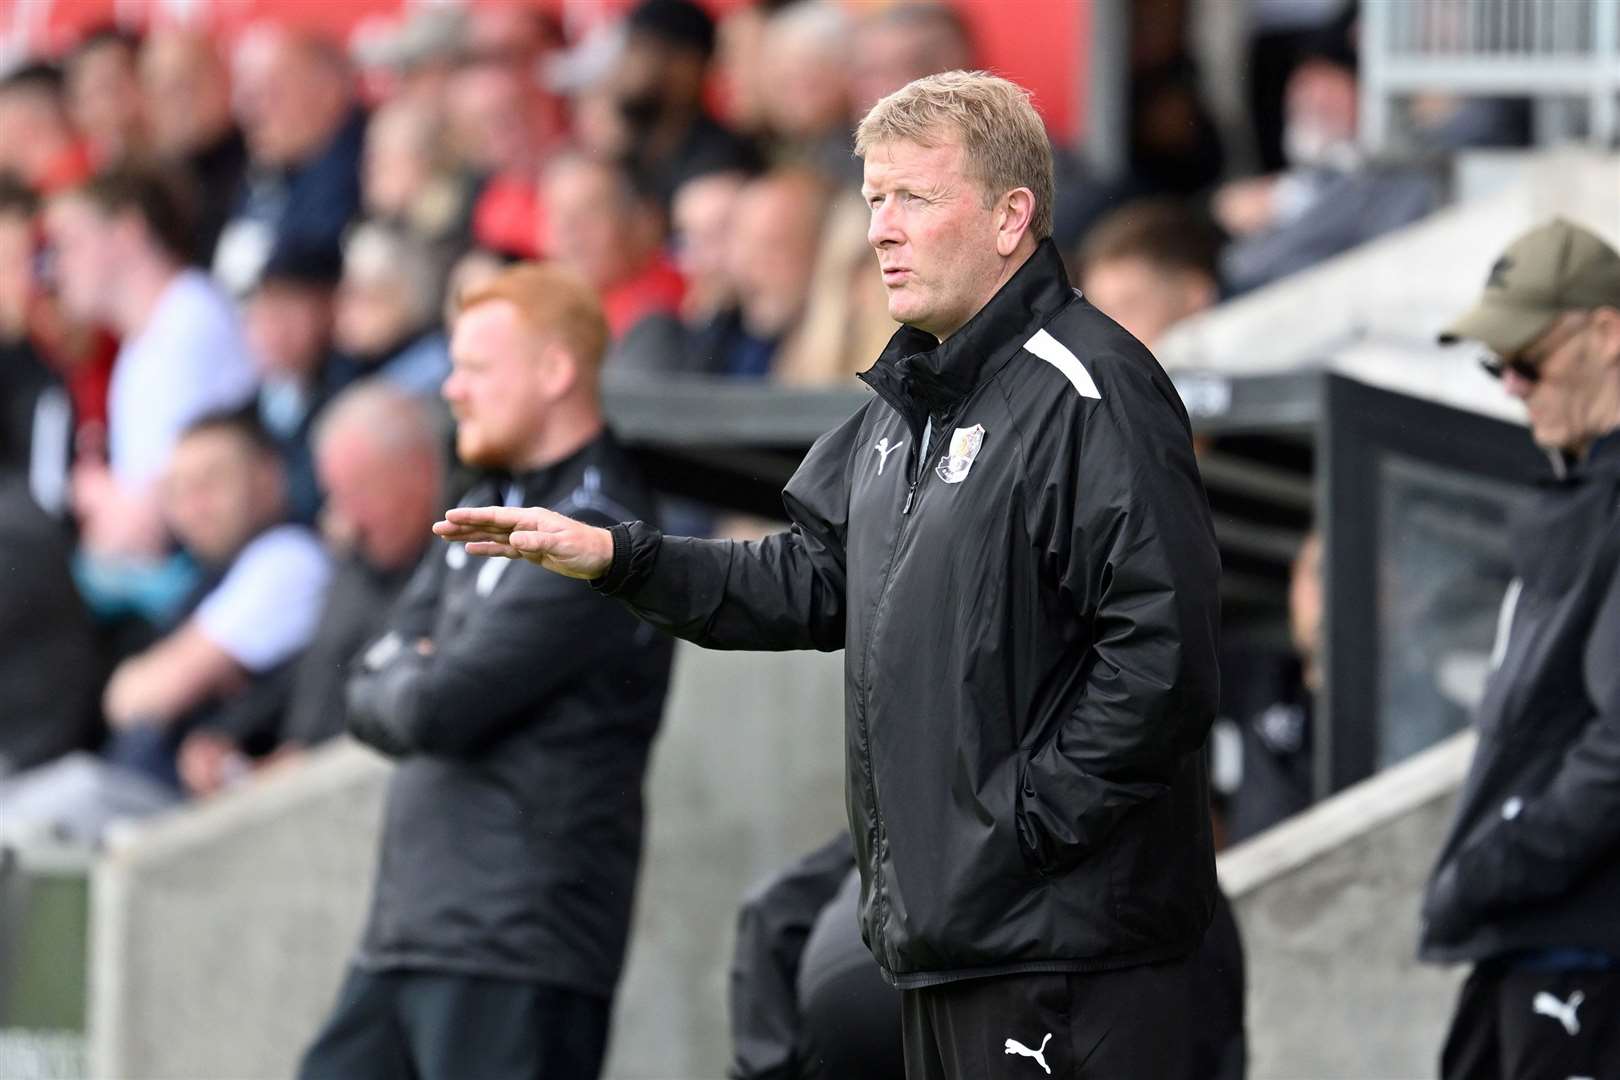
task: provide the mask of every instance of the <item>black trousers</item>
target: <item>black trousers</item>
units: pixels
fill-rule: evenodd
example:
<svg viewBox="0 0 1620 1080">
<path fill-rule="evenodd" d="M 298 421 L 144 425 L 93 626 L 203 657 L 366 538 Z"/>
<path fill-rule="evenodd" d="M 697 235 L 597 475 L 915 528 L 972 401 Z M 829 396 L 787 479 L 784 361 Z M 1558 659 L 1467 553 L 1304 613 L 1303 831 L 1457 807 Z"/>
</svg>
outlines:
<svg viewBox="0 0 1620 1080">
<path fill-rule="evenodd" d="M 1181 1080 L 1187 1068 L 1192 1006 L 1192 959 L 1184 959 L 1094 974 L 1024 974 L 964 981 L 901 994 L 906 1080 L 1039 1080 L 1048 1076 L 1065 1080 Z"/>
<path fill-rule="evenodd" d="M 330 1018 L 304 1055 L 298 1077 L 307 1080 L 598 1080 L 605 1052 L 610 1012 L 609 1000 L 541 983 L 418 972 L 370 973 L 351 968 Z"/>
<path fill-rule="evenodd" d="M 1473 972 L 1463 986 L 1442 1055 L 1440 1072 L 1445 1080 L 1566 1080 L 1573 1078 L 1620 1080 L 1620 971 L 1556 972 L 1500 971 L 1481 966 Z"/>
</svg>

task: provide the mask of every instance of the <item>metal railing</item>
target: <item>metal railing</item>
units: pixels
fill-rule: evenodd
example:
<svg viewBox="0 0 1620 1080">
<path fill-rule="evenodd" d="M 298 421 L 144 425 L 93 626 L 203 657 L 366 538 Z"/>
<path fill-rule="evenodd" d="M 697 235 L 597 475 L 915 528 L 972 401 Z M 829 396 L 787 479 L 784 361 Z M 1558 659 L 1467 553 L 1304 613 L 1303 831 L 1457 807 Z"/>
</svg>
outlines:
<svg viewBox="0 0 1620 1080">
<path fill-rule="evenodd" d="M 1362 7 L 1361 127 L 1363 143 L 1376 152 L 1387 149 L 1394 135 L 1394 119 L 1398 101 L 1411 95 L 1432 92 L 1472 96 L 1528 96 L 1534 101 L 1538 142 L 1555 140 L 1581 130 L 1595 146 L 1609 147 L 1620 133 L 1620 0 L 1364 0 Z M 1584 115 L 1584 122 L 1574 118 L 1572 108 Z"/>
</svg>

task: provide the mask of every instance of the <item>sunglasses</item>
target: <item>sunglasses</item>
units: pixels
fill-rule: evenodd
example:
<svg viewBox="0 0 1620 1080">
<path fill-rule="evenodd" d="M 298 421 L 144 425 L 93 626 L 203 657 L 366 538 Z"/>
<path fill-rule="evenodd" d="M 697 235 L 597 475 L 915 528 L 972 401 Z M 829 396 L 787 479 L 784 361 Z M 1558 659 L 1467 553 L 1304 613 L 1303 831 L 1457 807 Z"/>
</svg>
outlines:
<svg viewBox="0 0 1620 1080">
<path fill-rule="evenodd" d="M 1589 319 L 1582 319 L 1556 344 L 1537 350 L 1539 354 L 1535 359 L 1522 354 L 1509 358 L 1502 358 L 1493 355 L 1481 358 L 1480 362 L 1484 371 L 1494 378 L 1500 380 L 1510 371 L 1531 385 L 1540 381 L 1542 366 L 1580 336 L 1586 328 Z"/>
<path fill-rule="evenodd" d="M 1484 371 L 1493 378 L 1500 380 L 1510 371 L 1527 382 L 1533 384 L 1537 383 L 1541 378 L 1540 365 L 1523 357 L 1504 359 L 1493 356 L 1481 358 L 1480 363 Z"/>
</svg>

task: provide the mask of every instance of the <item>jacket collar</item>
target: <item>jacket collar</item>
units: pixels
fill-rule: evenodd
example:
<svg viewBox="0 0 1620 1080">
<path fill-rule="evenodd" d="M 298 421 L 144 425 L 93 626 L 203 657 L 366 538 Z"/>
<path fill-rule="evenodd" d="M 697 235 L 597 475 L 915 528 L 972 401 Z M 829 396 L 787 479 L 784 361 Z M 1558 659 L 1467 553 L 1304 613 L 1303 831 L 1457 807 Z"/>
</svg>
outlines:
<svg viewBox="0 0 1620 1080">
<path fill-rule="evenodd" d="M 1046 324 L 1074 296 L 1056 245 L 1050 239 L 1042 240 L 1030 257 L 979 311 L 943 342 L 918 329 L 904 326 L 893 336 L 876 363 L 860 377 L 919 427 L 926 416 L 946 416 L 985 380 L 997 372 L 1037 329 Z M 897 398 L 916 403 L 922 415 L 903 405 Z"/>
<path fill-rule="evenodd" d="M 595 460 L 597 456 L 613 439 L 605 425 L 595 437 L 564 458 L 525 472 L 515 473 L 504 470 L 485 470 L 483 479 L 495 487 L 497 496 L 504 499 L 509 485 L 515 484 L 520 488 L 523 505 L 537 505 L 561 485 L 572 482 L 583 467 Z"/>
</svg>

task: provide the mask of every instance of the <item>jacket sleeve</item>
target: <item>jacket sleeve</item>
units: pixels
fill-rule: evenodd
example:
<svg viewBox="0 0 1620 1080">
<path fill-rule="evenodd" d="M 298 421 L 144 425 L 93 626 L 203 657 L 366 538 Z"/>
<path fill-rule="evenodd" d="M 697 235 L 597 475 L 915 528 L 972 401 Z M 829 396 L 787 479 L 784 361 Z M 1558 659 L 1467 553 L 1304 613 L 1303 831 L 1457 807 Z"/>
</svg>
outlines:
<svg viewBox="0 0 1620 1080">
<path fill-rule="evenodd" d="M 733 1058 L 727 1074 L 730 1080 L 792 1080 L 800 1076 L 801 1019 L 798 1006 L 798 978 L 804 949 L 820 912 L 833 899 L 854 865 L 853 847 L 846 831 L 750 892 L 742 902 L 737 919 L 736 943 L 730 975 L 730 1006 Z"/>
<path fill-rule="evenodd" d="M 632 646 L 635 624 L 625 613 L 592 593 L 584 584 L 511 563 L 489 596 L 468 600 L 476 605 L 456 633 L 437 639 L 426 654 L 418 650 L 416 628 L 399 624 L 363 654 L 358 669 L 350 678 L 346 693 L 351 731 L 360 739 L 395 757 L 416 752 L 457 758 L 478 754 L 515 728 L 535 721 L 535 707 L 579 676 L 621 657 Z"/>
<path fill-rule="evenodd" d="M 1018 821 L 1020 840 L 1033 864 L 1053 873 L 1086 857 L 1130 809 L 1165 794 L 1184 757 L 1202 747 L 1218 705 L 1219 558 L 1208 506 L 1194 458 L 1185 414 L 1155 362 L 1145 358 L 1104 357 L 1098 369 L 1108 372 L 1100 396 L 1061 433 L 1045 486 L 1032 495 L 1046 540 L 1046 557 L 1056 572 L 1063 598 L 1090 632 L 1091 645 L 1081 659 L 1084 680 L 1076 705 L 1063 724 L 1028 759 L 1019 778 Z"/>
<path fill-rule="evenodd" d="M 791 524 L 788 530 L 755 542 L 667 537 L 641 522 L 614 526 L 614 558 L 609 571 L 593 587 L 620 600 L 642 619 L 674 635 L 708 648 L 762 650 L 814 649 L 833 652 L 844 646 L 846 573 L 845 560 L 850 461 L 866 409 L 817 440 L 784 491 L 783 500 Z"/>
<path fill-rule="evenodd" d="M 1448 876 L 1433 902 L 1476 913 L 1553 898 L 1570 890 L 1601 860 L 1611 856 L 1620 844 L 1620 678 L 1609 677 L 1593 716 L 1567 751 L 1551 781 L 1538 795 L 1522 795 L 1515 814 L 1505 809 L 1493 825 L 1457 852 L 1454 875 L 1440 875 L 1436 885 Z M 1607 666 L 1620 649 L 1620 577 L 1613 578 L 1596 624 L 1602 639 L 1591 642 L 1592 654 Z"/>
</svg>

